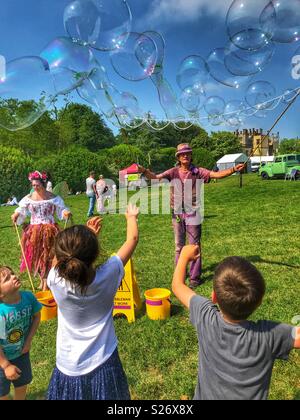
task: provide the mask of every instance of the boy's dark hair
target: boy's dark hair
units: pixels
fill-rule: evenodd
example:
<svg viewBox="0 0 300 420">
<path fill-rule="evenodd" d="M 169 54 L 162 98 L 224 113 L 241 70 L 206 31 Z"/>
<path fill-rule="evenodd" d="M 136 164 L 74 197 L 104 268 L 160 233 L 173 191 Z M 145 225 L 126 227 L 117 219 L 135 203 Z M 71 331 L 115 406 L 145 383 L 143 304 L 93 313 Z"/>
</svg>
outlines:
<svg viewBox="0 0 300 420">
<path fill-rule="evenodd" d="M 247 319 L 259 306 L 261 303 L 265 293 L 265 283 L 261 274 L 253 264 L 241 257 L 229 257 L 220 263 L 215 272 L 214 279 L 214 289 L 221 311 L 232 318 L 232 320 L 238 321 Z"/>
<path fill-rule="evenodd" d="M 81 225 L 77 225 L 64 230 L 58 234 L 55 240 L 54 250 L 57 261 L 56 268 L 60 276 L 76 287 L 80 289 L 81 294 L 84 294 L 91 281 L 94 274 L 92 266 L 99 254 L 99 246 L 97 237 L 94 232 L 85 226 Z"/>
</svg>

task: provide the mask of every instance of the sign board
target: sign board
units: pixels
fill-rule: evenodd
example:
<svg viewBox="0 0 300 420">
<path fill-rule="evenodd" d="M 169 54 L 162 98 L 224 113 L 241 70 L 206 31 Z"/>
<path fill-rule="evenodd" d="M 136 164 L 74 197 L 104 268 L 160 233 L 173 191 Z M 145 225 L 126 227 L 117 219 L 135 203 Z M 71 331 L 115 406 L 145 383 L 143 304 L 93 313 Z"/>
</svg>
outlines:
<svg viewBox="0 0 300 420">
<path fill-rule="evenodd" d="M 125 315 L 127 319 L 130 323 L 135 321 L 135 309 L 141 309 L 142 304 L 136 277 L 134 270 L 132 259 L 130 259 L 124 268 L 125 272 L 124 278 L 123 278 L 119 288 L 115 296 L 114 303 L 113 316 L 120 314 Z"/>
<path fill-rule="evenodd" d="M 132 182 L 137 181 L 140 179 L 140 174 L 129 174 L 127 178 L 128 182 Z"/>
</svg>

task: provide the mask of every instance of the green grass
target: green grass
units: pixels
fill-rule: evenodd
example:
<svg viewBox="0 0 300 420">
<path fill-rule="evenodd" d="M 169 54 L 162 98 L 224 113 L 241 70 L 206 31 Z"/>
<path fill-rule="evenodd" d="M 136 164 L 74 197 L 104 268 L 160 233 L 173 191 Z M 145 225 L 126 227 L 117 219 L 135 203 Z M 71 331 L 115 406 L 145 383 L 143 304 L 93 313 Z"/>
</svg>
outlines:
<svg viewBox="0 0 300 420">
<path fill-rule="evenodd" d="M 205 296 L 210 297 L 214 267 L 226 256 L 235 255 L 244 256 L 254 263 L 263 274 L 267 284 L 267 294 L 262 305 L 253 316 L 253 320 L 268 319 L 290 323 L 294 315 L 299 315 L 300 242 L 299 221 L 300 183 L 277 180 L 263 182 L 254 175 L 244 176 L 244 187 L 240 190 L 236 176 L 205 187 L 205 216 L 202 245 L 205 284 L 196 290 Z M 135 323 L 129 325 L 125 319 L 116 318 L 115 322 L 120 354 L 129 381 L 132 399 L 179 399 L 182 395 L 192 398 L 197 376 L 197 364 L 198 350 L 196 334 L 188 320 L 188 312 L 172 297 L 172 317 L 166 321 L 150 321 L 142 310 Z M 161 287 L 170 288 L 173 271 L 174 242 L 170 216 L 166 215 L 153 216 L 141 215 L 139 219 L 140 240 L 134 260 L 141 296 L 148 288 Z M 31 352 L 34 377 L 28 397 L 32 399 L 43 398 L 55 363 L 55 346 L 56 320 L 41 324 Z M 300 352 L 293 351 L 289 362 L 276 362 L 274 369 L 270 395 L 270 399 L 300 399 Z M 15 232 L 9 225 L 11 209 L 0 208 L 0 263 L 10 265 L 17 271 L 20 253 Z M 117 215 L 107 215 L 100 238 L 104 254 L 108 255 L 118 249 L 124 240 L 126 231 L 124 217 Z M 84 223 L 87 209 L 87 199 L 83 196 L 69 198 L 67 202 L 75 216 L 76 223 Z M 24 288 L 29 288 L 29 282 L 24 274 Z"/>
</svg>

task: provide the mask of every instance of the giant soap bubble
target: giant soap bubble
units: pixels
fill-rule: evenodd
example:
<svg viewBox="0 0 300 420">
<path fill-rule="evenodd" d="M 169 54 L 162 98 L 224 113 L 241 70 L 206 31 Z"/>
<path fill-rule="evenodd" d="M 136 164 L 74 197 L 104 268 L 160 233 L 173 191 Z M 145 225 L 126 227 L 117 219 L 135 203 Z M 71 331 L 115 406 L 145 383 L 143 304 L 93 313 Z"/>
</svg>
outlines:
<svg viewBox="0 0 300 420">
<path fill-rule="evenodd" d="M 157 56 L 156 65 L 153 73 L 159 73 L 163 71 L 163 66 L 165 50 L 165 41 L 161 34 L 155 31 L 145 31 L 147 32 L 143 32 L 143 34 L 151 39 L 155 43 L 157 51 Z M 144 57 L 138 57 L 138 59 L 142 61 Z M 139 54 L 140 50 L 137 50 L 137 54 Z"/>
<path fill-rule="evenodd" d="M 226 19 L 227 32 L 231 41 L 239 48 L 249 50 L 255 50 L 262 47 L 271 40 L 274 33 L 274 29 L 276 18 L 276 13 L 273 5 L 270 0 L 234 0 L 229 9 Z M 263 12 L 263 20 L 259 19 Z"/>
<path fill-rule="evenodd" d="M 215 80 L 227 86 L 232 87 L 237 89 L 244 85 L 249 83 L 251 79 L 251 76 L 241 76 L 235 75 L 229 72 L 225 65 L 225 61 L 226 57 L 230 54 L 229 50 L 225 48 L 217 48 L 210 53 L 207 60 L 207 64 L 209 68 L 210 74 Z"/>
<path fill-rule="evenodd" d="M 231 100 L 226 104 L 224 113 L 224 117 L 228 124 L 233 127 L 237 127 L 241 125 L 243 122 L 243 120 L 241 112 L 245 109 L 245 105 L 243 101 L 237 100 Z"/>
<path fill-rule="evenodd" d="M 70 38 L 64 37 L 59 37 L 50 42 L 39 55 L 48 62 L 50 70 L 57 84 L 57 93 L 66 93 L 71 91 L 75 88 L 86 78 L 97 63 L 90 49 L 84 46 L 72 42 Z"/>
<path fill-rule="evenodd" d="M 193 87 L 200 92 L 207 81 L 209 74 L 207 66 L 205 61 L 202 57 L 197 55 L 192 55 L 194 56 L 189 56 L 184 59 L 181 63 L 178 70 L 177 75 L 177 84 L 182 90 Z"/>
<path fill-rule="evenodd" d="M 235 75 L 246 76 L 253 75 L 263 70 L 271 60 L 273 56 L 275 51 L 275 44 L 271 41 L 258 50 L 250 51 L 241 49 L 237 47 L 232 43 L 230 43 L 227 45 L 225 57 L 225 65 L 229 72 Z"/>
<path fill-rule="evenodd" d="M 291 43 L 300 40 L 300 0 L 273 0 L 272 2 L 276 12 L 276 16 L 273 35 L 272 39 L 276 42 L 281 43 Z M 268 10 L 266 9 L 262 14 L 260 18 L 261 23 L 263 27 L 264 27 L 268 18 Z"/>
<path fill-rule="evenodd" d="M 207 114 L 211 116 L 218 116 L 223 115 L 225 107 L 225 103 L 223 99 L 220 97 L 216 96 L 212 96 L 208 98 L 207 99 L 204 104 L 204 108 Z"/>
<path fill-rule="evenodd" d="M 0 80 L 0 125 L 5 128 L 11 131 L 15 131 L 23 129 L 30 126 L 42 116 L 50 105 L 53 99 L 54 91 L 53 80 L 50 72 L 48 63 L 40 57 L 24 57 L 8 62 L 6 66 L 6 73 Z"/>
<path fill-rule="evenodd" d="M 272 84 L 266 81 L 258 81 L 249 85 L 248 89 L 247 89 L 245 98 L 247 103 L 253 108 L 259 111 L 264 111 L 273 109 L 278 104 L 278 100 L 276 97 L 276 90 Z"/>
<path fill-rule="evenodd" d="M 195 92 L 192 87 L 186 87 L 182 92 L 180 98 L 180 103 L 183 108 L 189 112 L 192 113 L 196 112 L 199 109 L 200 105 L 200 95 Z"/>
<path fill-rule="evenodd" d="M 68 5 L 65 9 L 64 16 L 64 23 L 66 31 L 73 40 L 90 46 L 101 51 L 111 51 L 120 45 L 120 36 L 125 33 L 129 33 L 131 29 L 131 22 L 132 18 L 130 9 L 126 0 L 75 0 Z M 126 37 L 122 37 L 122 41 L 126 42 Z"/>
<path fill-rule="evenodd" d="M 147 78 L 151 76 L 155 70 L 155 68 L 157 61 L 157 49 L 153 40 L 147 36 L 143 34 L 131 32 L 130 34 L 125 34 L 120 37 L 120 45 L 113 51 L 110 54 L 111 63 L 115 71 L 123 78 L 130 81 L 139 81 Z M 126 38 L 126 42 L 123 42 L 123 37 Z"/>
</svg>

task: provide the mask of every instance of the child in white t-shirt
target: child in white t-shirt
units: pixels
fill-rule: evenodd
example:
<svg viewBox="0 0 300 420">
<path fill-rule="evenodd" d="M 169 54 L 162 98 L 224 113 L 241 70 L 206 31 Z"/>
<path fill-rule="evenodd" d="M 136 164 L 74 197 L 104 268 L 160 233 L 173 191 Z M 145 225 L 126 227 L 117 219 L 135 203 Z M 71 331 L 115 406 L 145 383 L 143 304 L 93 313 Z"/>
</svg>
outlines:
<svg viewBox="0 0 300 420">
<path fill-rule="evenodd" d="M 115 295 L 124 276 L 124 267 L 132 255 L 138 243 L 138 235 L 137 218 L 139 211 L 137 207 L 129 205 L 126 213 L 127 223 L 127 239 L 116 255 L 99 267 L 94 268 L 94 263 L 99 254 L 99 248 L 97 236 L 101 228 L 101 219 L 97 217 L 90 219 L 86 226 L 74 226 L 59 233 L 56 238 L 55 245 L 55 259 L 48 277 L 48 284 L 58 305 L 58 323 L 56 364 L 48 390 L 48 400 L 121 400 L 130 399 L 127 380 L 118 355 L 117 340 L 114 329 L 112 313 Z"/>
</svg>

